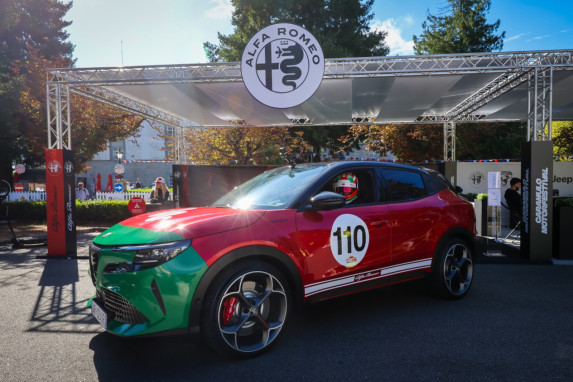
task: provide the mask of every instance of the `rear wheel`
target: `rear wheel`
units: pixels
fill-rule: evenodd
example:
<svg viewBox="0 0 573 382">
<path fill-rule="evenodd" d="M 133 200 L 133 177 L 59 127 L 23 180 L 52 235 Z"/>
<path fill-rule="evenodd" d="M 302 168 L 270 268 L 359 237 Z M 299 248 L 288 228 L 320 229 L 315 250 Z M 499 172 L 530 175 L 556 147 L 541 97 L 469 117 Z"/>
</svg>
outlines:
<svg viewBox="0 0 573 382">
<path fill-rule="evenodd" d="M 290 304 L 290 293 L 286 282 L 280 272 L 269 264 L 258 262 L 250 262 L 225 270 L 216 279 L 206 295 L 205 308 L 202 314 L 202 329 L 203 337 L 210 347 L 222 354 L 243 357 L 249 357 L 257 355 L 265 351 L 274 344 L 284 328 L 289 314 Z"/>
<path fill-rule="evenodd" d="M 431 285 L 433 291 L 439 298 L 452 299 L 462 298 L 470 289 L 473 279 L 473 262 L 472 253 L 470 248 L 465 241 L 457 238 L 452 238 L 439 248 L 432 263 Z"/>
</svg>

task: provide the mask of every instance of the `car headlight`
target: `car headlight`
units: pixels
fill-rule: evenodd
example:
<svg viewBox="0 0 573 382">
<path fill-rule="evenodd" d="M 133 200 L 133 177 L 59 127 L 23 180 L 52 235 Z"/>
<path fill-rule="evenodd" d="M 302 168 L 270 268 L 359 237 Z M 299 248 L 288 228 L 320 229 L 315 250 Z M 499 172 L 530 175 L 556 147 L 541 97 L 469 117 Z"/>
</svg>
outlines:
<svg viewBox="0 0 573 382">
<path fill-rule="evenodd" d="M 151 268 L 162 264 L 172 259 L 188 248 L 191 244 L 191 240 L 180 241 L 156 244 L 125 246 L 113 247 L 112 250 L 122 252 L 135 252 L 132 262 L 112 263 L 107 265 L 103 272 L 106 273 L 120 273 L 137 271 Z"/>
</svg>

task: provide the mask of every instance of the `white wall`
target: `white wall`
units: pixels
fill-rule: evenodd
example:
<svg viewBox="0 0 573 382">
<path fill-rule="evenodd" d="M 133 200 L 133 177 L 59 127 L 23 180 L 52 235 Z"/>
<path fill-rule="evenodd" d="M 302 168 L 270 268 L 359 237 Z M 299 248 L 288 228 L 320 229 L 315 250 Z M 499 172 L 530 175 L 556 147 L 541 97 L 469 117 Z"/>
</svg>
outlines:
<svg viewBox="0 0 573 382">
<path fill-rule="evenodd" d="M 141 123 L 141 128 L 138 132 L 139 137 L 133 138 L 129 138 L 125 140 L 125 153 L 124 160 L 165 160 L 165 151 L 161 149 L 164 147 L 164 139 L 159 137 L 159 132 L 151 127 L 150 122 L 146 120 Z"/>
<path fill-rule="evenodd" d="M 457 185 L 463 188 L 463 193 L 487 193 L 487 177 L 488 172 L 501 172 L 502 195 L 509 186 L 509 180 L 513 177 L 521 178 L 521 162 L 457 162 Z M 553 189 L 559 189 L 559 196 L 569 196 L 573 197 L 573 162 L 554 162 L 553 171 L 554 175 L 553 182 Z"/>
</svg>

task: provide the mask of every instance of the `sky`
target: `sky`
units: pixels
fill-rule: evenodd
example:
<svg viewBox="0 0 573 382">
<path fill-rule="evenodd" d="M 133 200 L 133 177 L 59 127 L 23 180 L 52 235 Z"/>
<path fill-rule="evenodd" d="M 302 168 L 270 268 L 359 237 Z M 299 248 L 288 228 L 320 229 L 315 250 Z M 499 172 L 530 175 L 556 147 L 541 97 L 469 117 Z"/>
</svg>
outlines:
<svg viewBox="0 0 573 382">
<path fill-rule="evenodd" d="M 218 43 L 217 33 L 228 35 L 234 31 L 231 23 L 232 7 L 229 0 L 74 0 L 72 8 L 64 18 L 73 23 L 66 29 L 70 35 L 68 41 L 75 45 L 74 57 L 76 61 L 76 67 L 105 67 L 207 63 L 202 42 Z M 497 33 L 506 32 L 503 51 L 559 50 L 573 49 L 573 0 L 491 0 L 491 9 L 487 16 L 488 23 L 502 20 Z M 412 36 L 422 34 L 422 24 L 429 14 L 442 15 L 448 4 L 447 0 L 376 0 L 373 7 L 374 17 L 371 28 L 388 31 L 386 42 L 390 48 L 389 56 L 414 54 Z"/>
</svg>

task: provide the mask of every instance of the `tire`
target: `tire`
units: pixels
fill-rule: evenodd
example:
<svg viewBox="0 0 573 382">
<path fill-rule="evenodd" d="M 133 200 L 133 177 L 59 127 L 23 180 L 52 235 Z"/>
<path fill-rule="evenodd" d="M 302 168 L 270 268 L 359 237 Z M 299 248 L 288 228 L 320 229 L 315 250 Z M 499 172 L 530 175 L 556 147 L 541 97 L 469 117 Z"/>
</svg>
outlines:
<svg viewBox="0 0 573 382">
<path fill-rule="evenodd" d="M 432 291 L 437 297 L 451 300 L 461 298 L 467 294 L 471 286 L 473 279 L 473 258 L 471 249 L 466 242 L 458 238 L 450 238 L 437 250 L 433 260 L 430 281 Z"/>
<path fill-rule="evenodd" d="M 227 268 L 216 278 L 206 294 L 205 306 L 202 312 L 201 323 L 201 330 L 203 338 L 210 347 L 221 354 L 242 358 L 254 357 L 268 350 L 277 340 L 283 331 L 290 313 L 291 296 L 288 284 L 280 272 L 271 265 L 260 262 L 247 262 Z"/>
</svg>

